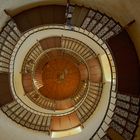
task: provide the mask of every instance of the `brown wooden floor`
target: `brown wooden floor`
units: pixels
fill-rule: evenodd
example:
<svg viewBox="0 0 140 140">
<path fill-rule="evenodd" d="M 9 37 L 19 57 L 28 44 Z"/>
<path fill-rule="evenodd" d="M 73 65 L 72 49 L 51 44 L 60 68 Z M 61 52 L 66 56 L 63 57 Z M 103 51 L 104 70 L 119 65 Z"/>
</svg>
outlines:
<svg viewBox="0 0 140 140">
<path fill-rule="evenodd" d="M 73 113 L 66 116 L 65 116 L 57 117 L 59 116 L 55 117 L 56 116 L 52 117 L 51 124 L 51 130 L 60 130 L 58 131 L 62 130 L 66 130 L 77 126 L 81 124 L 80 123 L 79 119 L 76 114 L 77 113 Z"/>
<path fill-rule="evenodd" d="M 81 79 L 80 77 L 80 73 L 78 68 L 69 55 L 65 55 L 63 56 L 59 54 L 57 54 L 55 55 L 56 59 L 52 57 L 45 63 L 44 62 L 40 62 L 44 65 L 38 68 L 40 69 L 42 67 L 42 75 L 43 87 L 39 89 L 40 93 L 46 97 L 51 98 L 49 99 L 62 100 L 68 98 L 74 95 L 77 89 L 79 88 Z M 46 61 L 46 57 L 45 60 L 40 60 L 42 61 Z"/>
<path fill-rule="evenodd" d="M 87 62 L 88 68 L 89 66 L 90 77 L 90 81 L 93 82 L 97 83 L 101 82 L 102 78 L 102 72 L 100 64 L 98 59 L 93 57 L 94 58 L 89 59 Z M 81 80 L 87 80 L 88 76 L 88 72 L 86 66 L 84 64 L 80 64 L 82 65 L 79 65 L 79 68 L 81 76 Z"/>
</svg>

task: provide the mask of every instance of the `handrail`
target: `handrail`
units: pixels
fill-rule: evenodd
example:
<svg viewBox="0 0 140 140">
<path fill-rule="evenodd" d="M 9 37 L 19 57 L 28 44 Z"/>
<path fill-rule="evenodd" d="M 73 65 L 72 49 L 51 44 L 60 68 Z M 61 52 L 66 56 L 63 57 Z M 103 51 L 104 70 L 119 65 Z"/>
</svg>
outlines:
<svg viewBox="0 0 140 140">
<path fill-rule="evenodd" d="M 24 35 L 23 34 L 23 36 L 24 36 Z M 75 108 L 74 107 L 74 109 L 75 109 Z M 41 111 L 41 113 L 42 113 L 42 112 Z M 62 113 L 62 115 L 63 115 L 63 114 Z"/>
<path fill-rule="evenodd" d="M 94 40 L 96 43 L 100 45 L 105 52 L 107 51 L 98 43 L 98 42 Z M 51 26 L 49 29 L 53 28 L 54 29 L 60 29 L 60 28 L 56 28 Z M 61 25 L 61 30 L 66 30 L 66 29 L 62 29 L 62 27 Z M 106 55 L 108 56 L 107 52 Z M 38 30 L 35 31 L 38 32 Z M 22 35 L 25 36 L 25 35 L 26 34 Z M 79 31 L 74 31 L 77 32 Z M 93 40 L 92 37 L 91 39 Z M 109 56 L 108 59 L 109 61 Z M 33 34 L 32 32 L 31 34 Z M 84 35 L 86 35 L 85 33 Z M 69 29 L 67 29 L 67 30 L 68 30 Z M 28 34 L 28 36 L 29 36 L 29 35 Z M 88 37 L 89 37 L 89 36 L 88 35 Z"/>
<path fill-rule="evenodd" d="M 33 74 L 31 74 L 33 78 L 32 78 L 34 82 L 35 77 L 34 79 L 34 77 L 35 73 L 34 75 L 34 69 L 36 68 L 34 68 L 37 62 L 40 57 L 42 57 L 42 55 L 43 55 L 47 52 L 51 51 L 52 50 L 57 50 L 55 49 L 59 50 L 62 50 L 63 49 L 67 51 L 69 51 L 75 54 L 75 55 L 79 55 L 77 56 L 81 58 L 79 59 L 83 59 L 82 60 L 86 65 L 88 72 L 89 73 L 89 70 L 88 65 L 84 59 L 82 55 L 81 57 L 78 53 L 77 51 L 77 53 L 70 49 L 62 48 L 50 48 L 52 49 L 48 49 L 40 54 L 36 59 L 36 61 L 35 59 L 36 63 L 35 61 L 32 68 L 31 67 L 32 71 L 31 69 L 32 73 Z M 89 85 L 91 83 L 89 82 L 88 82 L 89 84 L 87 84 L 88 86 L 87 90 L 86 88 L 85 91 L 87 91 L 89 89 Z M 76 107 L 80 106 L 80 101 L 76 106 L 75 104 L 75 108 L 78 108 Z M 35 84 L 33 84 L 35 89 L 37 90 L 35 90 L 38 94 L 38 90 L 36 89 Z M 88 92 L 85 92 L 86 94 L 84 96 L 85 98 L 87 93 L 88 95 Z M 27 58 L 25 56 L 25 59 L 28 59 L 28 55 L 29 55 L 28 53 Z M 89 79 L 90 79 L 90 75 L 89 74 L 88 78 Z M 43 97 L 46 99 L 48 99 L 46 97 L 42 96 Z M 55 110 L 55 114 L 57 111 L 58 110 Z M 34 48 L 29 49 L 31 50 Z M 84 99 L 83 97 L 82 100 Z M 24 69 L 23 67 L 22 69 Z M 88 81 L 89 81 L 88 79 L 87 82 Z M 48 100 L 50 100 L 49 98 Z M 24 67 L 24 64 L 23 65 Z"/>
<path fill-rule="evenodd" d="M 83 62 L 86 66 L 88 72 L 88 76 L 87 81 L 89 81 L 90 77 L 88 65 L 84 59 L 84 58 L 81 57 L 83 56 L 81 56 L 77 53 L 71 50 L 72 49 L 60 48 L 50 48 L 52 49 L 47 49 L 47 50 L 40 54 L 36 60 L 37 61 L 33 64 L 32 71 L 32 75 L 31 73 L 33 81 L 34 85 L 33 83 L 35 89 L 37 93 L 39 92 L 35 85 L 35 81 L 34 83 L 35 79 L 35 73 L 34 69 L 35 69 L 37 63 L 41 57 L 50 51 L 55 50 L 63 50 L 68 51 L 75 54 L 79 57 L 81 58 L 79 59 L 82 59 Z M 90 82 L 87 82 L 87 87 L 85 92 L 86 94 L 85 95 L 89 94 L 88 93 L 87 91 L 88 91 L 90 86 Z M 49 100 L 46 96 L 45 99 L 46 97 L 49 101 L 50 99 Z M 75 107 L 77 106 L 76 104 Z M 55 111 L 56 113 L 56 110 Z"/>
<path fill-rule="evenodd" d="M 77 32 L 85 35 L 96 42 L 104 51 L 109 61 L 114 62 L 114 60 L 111 60 L 108 55 L 112 56 L 110 52 L 110 54 L 107 53 L 107 51 L 111 52 L 109 50 L 104 48 L 105 47 L 101 46 L 106 44 L 104 41 L 101 45 L 98 41 L 95 40 L 91 37 L 85 33 L 81 32 L 80 32 L 80 28 L 74 27 L 74 30 L 72 31 Z M 42 29 L 38 29 L 36 28 L 28 31 L 24 34 L 22 35 L 21 39 L 23 39 L 23 41 L 21 44 L 20 42 L 20 46 L 25 40 L 26 38 L 27 37 L 36 32 L 46 29 L 45 26 L 39 26 L 44 28 Z M 55 25 L 51 26 L 47 26 L 47 29 L 56 29 L 65 30 L 69 31 L 69 27 L 68 29 L 67 26 L 61 25 L 62 26 L 58 25 Z M 109 103 L 111 100 L 111 91 L 113 91 L 113 86 L 112 82 L 113 83 L 111 79 L 111 87 L 112 89 L 110 91 L 110 96 Z M 11 74 L 13 71 L 13 69 L 11 67 L 10 65 L 10 76 L 12 80 Z M 117 68 L 110 64 L 111 69 L 113 72 L 113 66 L 115 69 Z M 23 104 L 21 100 L 16 97 L 15 98 L 19 101 L 17 102 L 21 102 Z M 15 47 L 16 54 L 19 48 L 16 47 L 16 49 Z M 14 61 L 14 60 L 12 57 L 11 61 L 11 65 Z M 33 110 L 29 107 L 28 105 L 29 110 Z M 113 79 L 113 75 L 111 75 L 112 80 Z M 39 115 L 41 113 L 42 115 L 42 112 L 39 113 L 38 111 Z M 13 91 L 14 91 L 13 87 L 12 90 Z M 109 105 L 108 103 L 108 107 L 109 109 Z M 10 84 L 12 81 L 11 79 Z M 31 31 L 34 30 L 34 32 Z M 92 34 L 91 31 L 90 33 Z M 17 43 L 19 44 L 19 42 Z"/>
</svg>

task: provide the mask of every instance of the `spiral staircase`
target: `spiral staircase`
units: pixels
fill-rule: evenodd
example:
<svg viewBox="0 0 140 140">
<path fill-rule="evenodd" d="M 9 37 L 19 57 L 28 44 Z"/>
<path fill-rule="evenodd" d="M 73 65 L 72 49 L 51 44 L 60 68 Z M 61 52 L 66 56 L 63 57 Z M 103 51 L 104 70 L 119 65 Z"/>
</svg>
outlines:
<svg viewBox="0 0 140 140">
<path fill-rule="evenodd" d="M 89 124 L 88 123 L 92 124 L 97 113 L 99 117 L 102 110 L 100 108 L 106 103 L 100 124 L 96 126 L 94 130 L 89 129 L 92 133 L 88 139 L 93 140 L 131 140 L 136 137 L 135 133 L 138 127 L 140 101 L 139 94 L 140 89 L 139 84 L 140 79 L 139 74 L 139 65 L 137 56 L 132 42 L 126 30 L 117 22 L 112 18 L 101 12 L 82 6 L 74 5 L 70 4 L 69 6 L 65 5 L 50 5 L 35 7 L 21 12 L 14 15 L 9 14 L 9 19 L 5 24 L 0 33 L 0 92 L 1 90 L 0 101 L 1 109 L 6 116 L 16 123 L 28 129 L 39 131 L 46 133 L 51 137 L 55 134 L 73 131 L 77 128 L 81 131 L 81 135 Z M 106 75 L 110 75 L 109 81 Z M 72 134 L 62 134 L 68 136 Z"/>
</svg>

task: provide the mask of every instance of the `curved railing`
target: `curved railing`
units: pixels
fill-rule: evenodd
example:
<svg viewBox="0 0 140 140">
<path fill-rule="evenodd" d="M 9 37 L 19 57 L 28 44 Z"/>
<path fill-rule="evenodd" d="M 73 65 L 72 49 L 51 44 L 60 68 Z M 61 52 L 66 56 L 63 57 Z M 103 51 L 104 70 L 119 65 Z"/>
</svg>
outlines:
<svg viewBox="0 0 140 140">
<path fill-rule="evenodd" d="M 65 115 L 63 113 L 60 115 Z M 19 47 L 18 50 L 20 47 L 19 45 Z M 11 68 L 12 69 L 15 67 Z M 40 31 L 39 29 L 38 31 Z M 14 58 L 13 56 L 12 58 Z M 13 83 L 12 81 L 11 83 Z M 62 26 L 61 25 L 61 27 L 62 27 Z M 48 30 L 48 27 L 47 28 Z M 52 27 L 51 26 L 51 28 L 52 28 Z M 54 29 L 54 28 L 53 27 L 53 29 Z M 41 30 L 42 30 L 42 29 L 41 28 Z M 29 33 L 29 35 L 30 35 L 30 34 Z M 27 36 L 26 35 L 26 37 L 27 37 Z M 26 39 L 26 38 L 25 37 L 25 39 Z M 16 55 L 16 54 L 15 53 L 15 55 Z M 13 61 L 13 60 L 12 59 L 12 61 Z M 82 102 L 83 102 L 83 101 L 82 100 Z M 79 106 L 79 105 L 78 104 L 78 106 Z M 75 111 L 75 108 L 74 109 Z"/>
<path fill-rule="evenodd" d="M 89 59 L 89 57 L 92 57 L 92 55 L 94 55 L 94 53 L 90 53 L 89 55 L 85 50 L 86 53 L 85 53 L 86 55 L 85 56 L 81 56 L 80 59 L 82 59 L 82 61 L 85 61 L 84 63 L 86 64 L 87 67 L 88 67 L 88 64 L 86 64 L 86 61 L 84 59 Z M 66 48 L 64 46 L 66 46 L 64 45 L 62 48 L 58 48 L 60 50 L 63 48 L 66 51 L 67 50 L 67 51 L 72 51 L 75 54 L 76 53 L 75 51 L 72 51 L 72 48 Z M 35 60 L 34 60 L 33 64 L 31 65 L 31 67 L 29 67 L 29 71 L 33 71 L 34 68 L 33 68 L 34 66 L 33 65 L 35 65 L 36 62 L 35 62 Z M 26 67 L 26 62 L 23 63 L 23 68 L 22 69 L 24 69 L 22 71 L 24 73 L 24 71 L 26 71 L 26 69 L 24 67 Z M 41 54 L 39 53 L 39 56 L 38 57 L 40 57 L 44 52 L 41 51 L 42 52 Z M 30 57 L 30 56 L 33 56 L 31 54 L 27 54 L 27 57 L 29 56 Z M 69 39 L 74 41 L 74 39 Z M 53 49 L 57 49 L 57 48 L 53 48 Z M 84 59 L 82 57 L 86 57 Z M 84 46 L 81 46 L 81 47 L 84 47 Z M 80 53 L 80 52 L 77 52 L 77 53 Z M 74 57 L 77 57 L 77 56 L 74 56 Z M 34 79 L 34 77 L 31 78 Z M 75 100 L 78 103 L 78 101 Z M 33 50 L 35 50 L 35 48 Z M 28 60 L 28 58 L 26 58 Z M 79 59 L 79 58 L 76 58 Z M 81 60 L 78 60 L 81 61 Z M 32 74 L 35 75 L 35 74 Z M 64 37 L 63 37 L 64 38 Z M 36 45 L 35 45 L 36 46 Z M 82 48 L 83 49 L 83 48 Z M 32 50 L 32 49 L 31 49 Z M 52 50 L 52 49 L 51 49 Z M 78 50 L 79 50 L 79 49 Z M 72 55 L 72 54 L 71 54 Z M 31 58 L 30 58 L 31 59 Z M 36 59 L 36 58 L 35 58 Z M 37 58 L 38 59 L 38 58 Z M 24 65 L 25 65 L 25 66 Z M 32 68 L 33 68 L 33 69 Z M 32 69 L 32 70 L 31 69 Z M 76 97 L 75 97 L 76 98 Z"/>
<path fill-rule="evenodd" d="M 11 55 L 17 42 L 21 36 L 21 34 L 16 25 L 11 19 L 10 21 L 8 21 L 6 25 L 3 28 L 0 35 L 0 51 L 1 49 L 0 56 L 0 70 L 1 74 L 3 72 L 9 72 L 9 68 Z"/>
<path fill-rule="evenodd" d="M 61 48 L 53 48 L 45 50 L 42 54 L 40 54 L 36 60 L 36 61 L 33 66 L 32 69 L 32 73 L 33 71 L 32 75 L 33 83 L 37 93 L 39 92 L 35 85 L 35 68 L 38 61 L 41 56 L 42 58 L 42 55 L 46 55 L 46 53 L 48 53 L 50 51 L 56 50 L 60 50 L 65 51 L 65 54 L 68 50 L 69 53 L 74 54 L 75 57 L 79 57 L 78 60 L 80 57 L 81 61 L 81 63 L 82 61 L 85 65 L 87 69 L 88 75 L 88 76 L 85 83 L 86 85 L 86 87 L 84 89 L 84 93 L 85 93 L 82 99 L 84 99 L 84 97 L 86 97 L 88 93 L 87 91 L 89 90 L 90 86 L 90 82 L 88 82 L 90 78 L 90 74 L 88 66 L 85 60 L 77 53 L 69 49 Z M 77 107 L 76 103 L 75 105 L 75 109 Z M 55 111 L 58 111 L 56 110 L 58 109 L 54 108 Z M 52 103 L 54 102 L 53 100 Z M 76 94 L 78 94 L 77 92 Z"/>
<path fill-rule="evenodd" d="M 65 28 L 62 29 L 62 26 L 61 26 L 61 30 L 66 30 Z M 86 116 L 86 118 L 84 120 L 86 120 L 88 117 Z M 55 27 L 50 27 L 54 29 Z M 78 31 L 76 31 L 77 33 Z M 113 61 L 112 59 L 111 61 Z M 62 116 L 63 114 L 61 114 Z M 82 122 L 84 122 L 83 120 Z M 47 28 L 48 29 L 48 27 Z M 58 29 L 58 27 L 57 28 Z M 94 111 L 92 110 L 92 111 Z M 44 29 L 44 28 L 43 28 Z M 77 28 L 76 28 L 77 29 Z M 36 29 L 35 29 L 36 30 Z M 41 29 L 42 30 L 42 29 Z M 67 29 L 68 30 L 68 29 Z M 25 36 L 25 35 L 24 35 Z M 27 37 L 27 36 L 26 36 Z M 104 45 L 105 45 L 105 44 Z M 105 47 L 105 46 L 104 46 Z M 104 49 L 105 50 L 105 49 Z M 13 61 L 13 60 L 12 60 Z M 17 98 L 17 97 L 16 97 Z M 19 99 L 18 99 L 19 100 Z M 20 101 L 21 102 L 21 101 Z M 92 114 L 92 113 L 91 113 Z M 83 119 L 83 118 L 82 118 Z"/>
<path fill-rule="evenodd" d="M 35 84 L 36 84 L 35 81 L 36 81 L 35 78 L 35 73 L 34 68 L 35 70 L 36 64 L 37 64 L 39 59 L 40 59 L 41 56 L 41 59 L 43 55 L 47 55 L 45 54 L 49 52 L 49 51 L 56 50 L 64 50 L 66 54 L 66 51 L 70 51 L 69 52 L 74 54 L 77 55 L 74 57 L 81 57 L 76 59 L 81 59 L 80 61 L 82 62 L 83 60 L 83 64 L 84 62 L 87 68 L 89 74 L 88 65 L 87 66 L 86 62 L 81 56 L 77 56 L 80 54 L 76 54 L 77 53 L 73 51 L 68 49 L 62 48 L 50 48 L 52 49 L 48 49 L 44 51 L 37 57 L 32 66 L 29 71 L 31 71 L 31 76 L 33 80 L 32 82 L 33 84 L 34 89 L 35 87 L 35 93 L 32 94 L 38 93 L 36 94 L 40 95 L 39 91 L 38 90 L 38 89 Z M 56 112 L 58 110 L 52 106 L 54 105 L 54 102 L 55 104 L 54 100 L 50 101 L 52 100 L 46 98 L 46 97 L 41 96 L 41 98 L 45 101 L 50 103 L 49 105 L 49 108 L 53 108 Z M 89 88 L 89 87 L 88 82 L 90 77 L 88 77 L 86 86 L 84 89 L 84 96 L 87 96 L 85 95 L 89 92 L 87 92 Z M 26 61 L 28 60 L 28 56 L 26 59 L 25 57 L 25 63 L 24 61 L 23 67 L 22 69 L 24 70 L 26 66 Z M 32 96 L 31 99 L 29 94 L 28 96 L 28 93 L 26 94 L 32 101 Z M 40 104 L 42 103 L 39 104 L 37 101 L 37 104 L 41 106 L 42 107 L 44 107 Z M 36 100 L 33 101 L 36 103 Z M 50 104 L 51 104 L 52 107 L 50 107 Z M 47 109 L 47 105 L 45 108 Z M 28 55 L 31 56 L 31 55 L 32 54 Z M 23 71 L 22 71 L 23 73 L 25 72 Z M 75 107 L 77 106 L 76 104 Z M 32 53 L 31 51 L 30 53 Z M 88 88 L 86 88 L 87 86 Z M 83 97 L 82 99 L 84 99 Z M 79 103 L 78 101 L 77 103 Z"/>
<path fill-rule="evenodd" d="M 96 39 L 96 43 L 97 43 L 101 46 L 102 44 L 102 49 L 104 50 L 108 57 L 108 60 L 111 61 L 112 67 L 112 68 L 115 74 L 115 68 L 113 64 L 113 59 L 111 58 L 111 54 L 109 54 L 109 50 L 107 46 L 103 42 L 100 38 L 99 40 L 98 37 L 93 35 L 93 34 L 90 33 L 90 36 L 93 36 L 89 38 L 93 39 L 92 38 L 92 37 L 95 38 Z M 39 30 L 43 30 L 45 29 L 44 27 L 40 27 L 40 29 L 33 29 L 32 31 L 30 31 L 24 34 L 21 38 L 23 40 L 30 35 L 29 32 L 32 34 L 33 34 L 33 31 L 34 30 L 36 32 L 41 31 Z M 50 28 L 48 25 L 47 29 L 51 29 L 52 27 L 52 29 L 56 28 L 54 29 L 68 30 L 69 32 L 69 28 L 66 27 L 68 26 L 62 26 L 56 25 L 58 26 L 52 26 L 54 27 L 50 26 Z M 87 36 L 88 38 L 89 36 L 89 35 L 88 31 L 87 33 L 83 30 L 82 30 L 79 28 L 75 27 L 73 28 L 75 32 L 78 32 L 83 34 Z M 23 105 L 23 104 L 16 96 L 15 99 Z M 11 64 L 14 64 L 14 59 L 12 58 Z M 10 66 L 10 73 L 11 73 L 13 72 L 13 68 L 12 70 Z M 112 89 L 113 92 L 115 87 L 115 86 L 113 84 Z M 35 109 L 33 112 L 36 112 L 38 115 L 38 113 L 41 114 L 43 114 L 35 111 Z M 16 50 L 18 50 L 17 46 L 14 50 L 18 51 Z M 30 110 L 32 112 L 31 110 L 28 106 L 28 110 Z M 115 79 L 114 77 L 114 81 L 115 83 Z M 112 96 L 114 96 L 113 94 Z M 114 95 L 114 92 L 113 93 Z"/>
</svg>

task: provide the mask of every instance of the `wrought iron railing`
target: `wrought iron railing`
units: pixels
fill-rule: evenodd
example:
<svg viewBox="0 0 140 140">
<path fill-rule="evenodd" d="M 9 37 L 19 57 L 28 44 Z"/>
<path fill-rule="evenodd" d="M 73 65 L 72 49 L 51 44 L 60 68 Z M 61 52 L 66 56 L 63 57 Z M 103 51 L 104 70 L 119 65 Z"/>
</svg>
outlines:
<svg viewBox="0 0 140 140">
<path fill-rule="evenodd" d="M 18 50 L 20 46 L 24 41 L 27 37 L 36 32 L 46 29 L 53 29 L 68 30 L 68 31 L 70 30 L 66 27 L 68 26 L 53 25 L 55 26 L 40 27 L 32 30 L 28 32 L 27 32 L 22 36 L 21 37 L 18 43 L 14 49 L 14 51 L 12 55 L 10 65 L 11 63 L 10 68 L 10 73 L 12 74 L 13 72 L 14 58 L 13 56 L 16 55 L 16 51 Z M 108 57 L 109 63 L 110 61 L 111 69 L 114 73 L 116 73 L 115 69 L 114 60 L 113 61 L 112 56 L 110 52 L 110 51 L 104 42 L 95 35 L 94 36 L 91 32 L 90 34 L 90 36 L 88 32 L 84 32 L 86 31 L 79 29 L 81 28 L 74 27 L 74 31 L 77 32 L 81 33 L 85 35 L 98 43 L 105 52 Z M 40 115 L 42 114 L 46 116 L 48 116 L 46 113 L 46 115 L 41 112 L 35 111 L 37 110 L 32 109 L 28 106 L 26 105 L 17 97 L 13 86 L 12 85 L 12 90 L 14 94 L 15 98 L 17 101 L 18 102 L 22 105 L 29 111 L 33 112 Z M 112 85 L 111 96 L 110 101 L 110 105 L 111 103 L 113 107 L 114 106 L 113 99 L 114 98 L 116 93 L 115 94 L 116 90 L 115 88 L 116 86 L 116 81 L 115 83 L 116 79 L 114 74 L 114 77 L 112 74 L 112 80 L 113 78 Z M 11 83 L 13 83 L 13 75 L 11 75 Z M 93 38 L 90 37 L 92 36 Z M 60 114 L 63 115 L 65 114 Z M 106 119 L 105 117 L 104 120 Z M 110 106 L 109 108 L 111 108 Z M 87 116 L 86 118 L 88 118 Z"/>
</svg>

